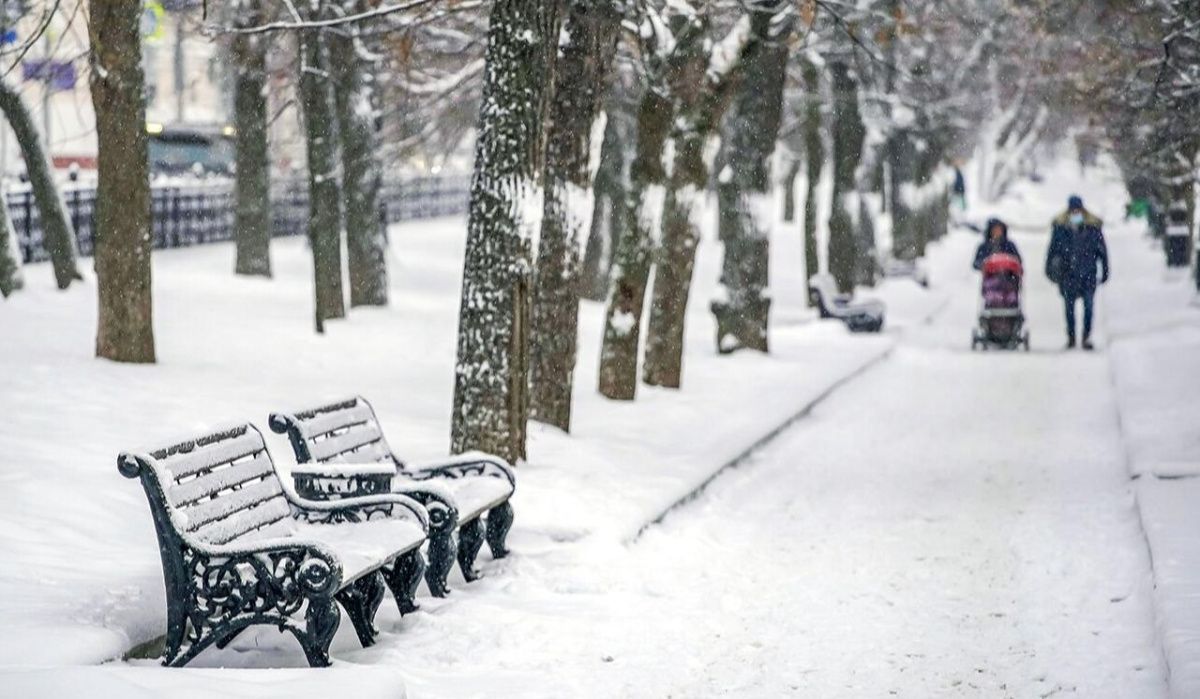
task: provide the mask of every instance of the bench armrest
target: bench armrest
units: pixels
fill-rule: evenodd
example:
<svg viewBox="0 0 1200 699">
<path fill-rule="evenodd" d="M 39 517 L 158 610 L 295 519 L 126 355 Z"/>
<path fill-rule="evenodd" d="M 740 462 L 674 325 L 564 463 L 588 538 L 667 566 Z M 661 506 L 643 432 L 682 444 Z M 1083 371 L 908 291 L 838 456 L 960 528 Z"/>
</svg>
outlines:
<svg viewBox="0 0 1200 699">
<path fill-rule="evenodd" d="M 466 477 L 494 477 L 506 479 L 515 490 L 515 474 L 511 466 L 502 458 L 482 452 L 467 452 L 446 460 L 417 464 L 407 464 L 402 474 L 414 481 L 422 483 L 430 479 L 456 479 Z"/>
<path fill-rule="evenodd" d="M 324 501 L 309 500 L 301 497 L 289 488 L 285 488 L 284 492 L 298 517 L 312 523 L 331 523 L 365 521 L 379 517 L 386 517 L 406 520 L 418 524 L 427 535 L 429 531 L 430 523 L 428 514 L 423 506 L 413 498 L 400 494 L 383 494 Z"/>
<path fill-rule="evenodd" d="M 426 510 L 429 520 L 429 528 L 430 532 L 451 531 L 457 526 L 459 513 L 456 501 L 450 489 L 437 482 L 427 480 L 418 482 L 405 479 L 400 479 L 393 482 L 392 489 L 393 494 L 404 495 L 416 501 Z"/>
</svg>

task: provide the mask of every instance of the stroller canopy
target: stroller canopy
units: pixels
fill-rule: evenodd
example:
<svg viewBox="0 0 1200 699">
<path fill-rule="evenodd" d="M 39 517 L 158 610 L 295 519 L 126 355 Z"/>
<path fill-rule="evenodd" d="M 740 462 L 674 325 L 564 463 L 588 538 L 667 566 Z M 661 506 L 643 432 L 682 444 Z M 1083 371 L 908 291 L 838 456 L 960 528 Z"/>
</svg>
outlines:
<svg viewBox="0 0 1200 699">
<path fill-rule="evenodd" d="M 988 256 L 984 261 L 982 271 L 985 276 L 991 276 L 1006 273 L 1010 273 L 1020 278 L 1023 274 L 1023 268 L 1020 259 L 1013 255 L 1001 253 Z"/>
</svg>

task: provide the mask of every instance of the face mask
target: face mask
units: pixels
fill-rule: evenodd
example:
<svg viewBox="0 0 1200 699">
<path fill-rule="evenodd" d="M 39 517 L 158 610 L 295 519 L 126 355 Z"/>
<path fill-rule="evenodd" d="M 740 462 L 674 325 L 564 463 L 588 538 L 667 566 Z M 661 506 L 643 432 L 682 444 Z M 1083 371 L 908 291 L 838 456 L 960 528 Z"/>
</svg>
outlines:
<svg viewBox="0 0 1200 699">
<path fill-rule="evenodd" d="M 1072 225 L 1077 226 L 1081 225 L 1084 221 L 1084 215 L 1078 212 L 1070 214 L 1069 220 Z"/>
</svg>

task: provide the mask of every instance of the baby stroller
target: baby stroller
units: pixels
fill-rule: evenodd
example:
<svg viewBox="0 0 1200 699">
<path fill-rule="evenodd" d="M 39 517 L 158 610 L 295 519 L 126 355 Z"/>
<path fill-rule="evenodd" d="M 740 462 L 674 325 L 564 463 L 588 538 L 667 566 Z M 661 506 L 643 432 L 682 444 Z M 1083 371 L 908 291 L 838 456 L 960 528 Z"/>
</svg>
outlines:
<svg viewBox="0 0 1200 699">
<path fill-rule="evenodd" d="M 1021 307 L 1021 296 L 1023 269 L 1019 257 L 1007 254 L 992 254 L 985 259 L 982 268 L 983 275 L 982 290 L 983 306 L 979 316 L 979 325 L 972 333 L 972 349 L 985 349 L 995 348 L 1012 350 L 1022 346 L 1028 352 L 1030 345 L 1030 334 L 1024 327 L 1024 317 Z"/>
</svg>

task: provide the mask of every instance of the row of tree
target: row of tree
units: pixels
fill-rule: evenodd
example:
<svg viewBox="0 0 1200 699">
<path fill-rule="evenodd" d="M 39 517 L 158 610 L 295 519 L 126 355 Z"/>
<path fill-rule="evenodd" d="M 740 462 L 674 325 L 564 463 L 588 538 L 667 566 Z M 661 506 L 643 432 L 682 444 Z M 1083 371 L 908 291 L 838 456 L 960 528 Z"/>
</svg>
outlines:
<svg viewBox="0 0 1200 699">
<path fill-rule="evenodd" d="M 227 46 L 235 73 L 237 274 L 270 276 L 268 100 L 267 57 L 279 52 L 294 56 L 293 85 L 306 143 L 317 332 L 352 306 L 388 303 L 385 233 L 377 208 L 384 164 L 417 148 L 450 148 L 471 133 L 475 148 L 458 336 L 452 439 L 454 450 L 485 449 L 515 461 L 523 457 L 529 418 L 570 430 L 580 298 L 606 303 L 597 390 L 613 400 L 633 400 L 640 383 L 677 389 L 682 383 L 686 312 L 707 197 L 714 192 L 724 253 L 721 296 L 713 303 L 718 351 L 769 350 L 769 246 L 779 220 L 775 192 L 783 190 L 783 215 L 804 237 L 806 277 L 827 269 L 843 291 L 876 281 L 882 256 L 914 260 L 948 227 L 949 162 L 975 156 L 978 191 L 993 197 L 1035 167 L 1039 144 L 1062 137 L 1090 91 L 1127 104 L 1125 127 L 1145 134 L 1138 143 L 1169 137 L 1144 125 L 1144 103 L 1083 83 L 1089 54 L 1054 24 L 1069 3 L 1052 0 L 944 0 L 935 3 L 904 0 L 530 0 L 373 2 L 369 0 L 231 0 L 211 4 L 207 28 Z M 96 259 L 101 314 L 97 353 L 121 361 L 153 361 L 148 202 L 138 36 L 123 24 L 139 6 L 135 0 L 93 2 L 91 76 L 98 123 L 101 187 Z M 1154 93 L 1184 104 L 1194 26 L 1182 2 L 1176 7 Z M 48 232 L 62 287 L 75 275 L 70 229 Z M 19 137 L 22 128 L 1 88 L 0 105 Z M 1147 37 L 1163 18 L 1138 15 Z M 46 197 L 43 218 L 53 218 L 54 197 Z M 1123 65 L 1114 55 L 1106 64 L 1110 76 Z M 0 255 L 0 290 L 6 284 L 4 255 Z"/>
<path fill-rule="evenodd" d="M 605 301 L 606 314 L 597 381 L 599 393 L 616 400 L 634 400 L 639 383 L 674 389 L 682 384 L 686 312 L 707 194 L 716 192 L 719 237 L 724 244 L 723 292 L 713 304 L 719 351 L 768 350 L 770 244 L 777 221 L 776 192 L 782 182 L 787 221 L 796 216 L 795 183 L 803 173 L 806 184 L 803 225 L 810 277 L 826 265 L 844 291 L 875 280 L 881 253 L 912 261 L 948 227 L 949 161 L 970 156 L 995 106 L 1011 101 L 998 74 L 1008 3 L 986 0 L 915 3 L 887 0 L 842 3 L 782 0 L 567 1 L 560 3 L 493 2 L 482 71 L 476 164 L 462 298 L 452 440 L 455 449 L 482 448 L 516 460 L 524 456 L 527 418 L 569 429 L 579 297 Z M 819 183 L 831 183 L 827 220 L 820 220 Z"/>
<path fill-rule="evenodd" d="M 1079 97 L 1093 121 L 1104 125 L 1099 134 L 1107 137 L 1131 196 L 1147 200 L 1156 214 L 1173 213 L 1179 222 L 1190 227 L 1195 220 L 1197 157 L 1200 152 L 1200 127 L 1191 116 L 1200 105 L 1200 4 L 1175 0 L 1151 3 L 1116 2 L 1112 0 L 1096 10 L 1094 21 L 1099 27 L 1119 14 L 1122 28 L 1107 41 L 1097 63 L 1105 69 L 1091 82 L 1080 80 Z M 1188 237 L 1189 251 L 1194 245 L 1194 233 Z"/>
</svg>

